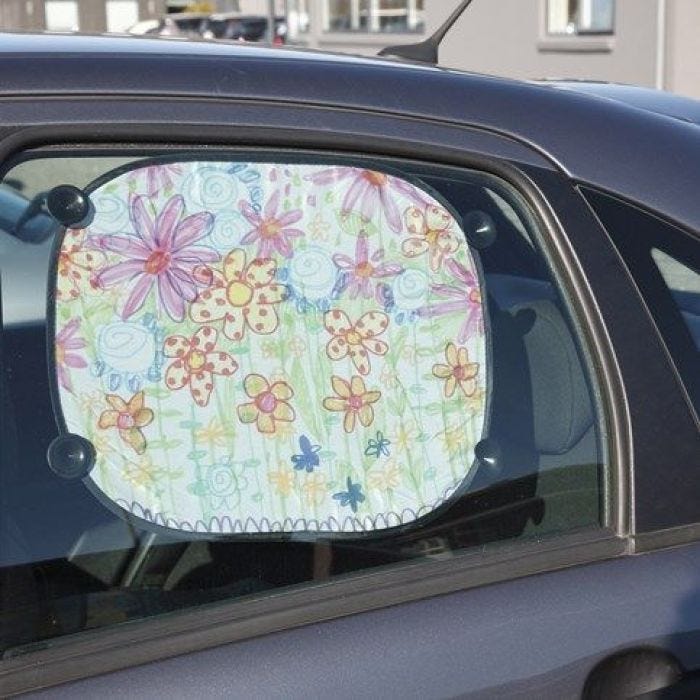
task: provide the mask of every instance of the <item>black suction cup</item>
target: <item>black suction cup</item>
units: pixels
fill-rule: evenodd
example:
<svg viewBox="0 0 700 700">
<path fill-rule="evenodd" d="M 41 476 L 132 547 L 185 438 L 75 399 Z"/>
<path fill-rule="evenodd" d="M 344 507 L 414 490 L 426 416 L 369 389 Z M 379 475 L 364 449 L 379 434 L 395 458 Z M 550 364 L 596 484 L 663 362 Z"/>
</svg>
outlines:
<svg viewBox="0 0 700 700">
<path fill-rule="evenodd" d="M 484 249 L 489 247 L 495 242 L 497 235 L 497 230 L 496 225 L 491 216 L 484 212 L 479 210 L 475 210 L 468 213 L 463 219 L 464 230 L 468 241 L 472 246 L 478 250 Z"/>
<path fill-rule="evenodd" d="M 48 192 L 46 202 L 49 213 L 62 225 L 68 227 L 75 227 L 87 225 L 91 219 L 92 209 L 89 198 L 83 191 L 73 185 L 59 185 Z"/>
<path fill-rule="evenodd" d="M 50 468 L 56 475 L 69 480 L 82 479 L 88 474 L 94 465 L 95 459 L 95 450 L 91 442 L 81 436 L 73 434 L 65 434 L 54 439 L 48 448 L 47 459 Z"/>
<path fill-rule="evenodd" d="M 496 441 L 486 437 L 475 445 L 474 452 L 475 457 L 481 466 L 487 470 L 493 476 L 499 476 L 503 469 L 502 458 L 502 452 L 499 445 Z"/>
</svg>

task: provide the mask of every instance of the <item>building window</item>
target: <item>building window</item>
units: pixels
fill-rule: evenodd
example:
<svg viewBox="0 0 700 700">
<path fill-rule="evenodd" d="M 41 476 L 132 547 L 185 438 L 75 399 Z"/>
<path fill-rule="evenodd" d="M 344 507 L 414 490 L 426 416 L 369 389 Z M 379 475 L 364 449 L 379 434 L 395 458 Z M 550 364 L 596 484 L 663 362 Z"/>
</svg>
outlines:
<svg viewBox="0 0 700 700">
<path fill-rule="evenodd" d="M 323 21 L 324 31 L 339 32 L 371 32 L 375 33 L 410 32 L 423 32 L 425 27 L 424 20 L 424 0 L 325 0 Z"/>
<path fill-rule="evenodd" d="M 50 31 L 79 31 L 79 25 L 78 4 L 76 0 L 47 0 L 45 4 L 46 29 Z"/>
<path fill-rule="evenodd" d="M 309 10 L 310 0 L 288 0 L 286 17 L 288 33 L 288 37 L 292 40 L 296 39 L 299 35 L 308 33 L 310 29 L 310 12 Z"/>
<path fill-rule="evenodd" d="M 108 0 L 106 5 L 107 32 L 125 32 L 139 20 L 139 8 L 137 0 Z"/>
<path fill-rule="evenodd" d="M 561 35 L 604 34 L 612 34 L 614 30 L 614 0 L 548 0 L 547 15 L 547 30 L 549 34 Z"/>
</svg>

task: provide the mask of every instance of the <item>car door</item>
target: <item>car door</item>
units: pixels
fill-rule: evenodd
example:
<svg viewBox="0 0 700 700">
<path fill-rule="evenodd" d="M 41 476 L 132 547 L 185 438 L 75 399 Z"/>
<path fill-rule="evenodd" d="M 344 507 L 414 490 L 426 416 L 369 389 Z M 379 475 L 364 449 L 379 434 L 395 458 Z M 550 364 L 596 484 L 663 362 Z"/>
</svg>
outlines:
<svg viewBox="0 0 700 700">
<path fill-rule="evenodd" d="M 577 697 L 595 664 L 620 650 L 652 645 L 673 652 L 688 669 L 697 663 L 691 644 L 699 616 L 692 599 L 700 555 L 696 545 L 635 557 L 635 520 L 648 533 L 694 522 L 695 508 L 678 491 L 693 456 L 695 422 L 674 368 L 619 255 L 579 191 L 549 160 L 521 143 L 477 129 L 363 112 L 169 99 L 167 128 L 162 122 L 163 100 L 94 101 L 71 98 L 32 105 L 6 99 L 8 122 L 30 125 L 41 107 L 42 125 L 4 133 L 4 186 L 31 201 L 62 184 L 106 196 L 97 215 L 120 217 L 127 229 L 136 196 L 154 196 L 146 168 L 171 166 L 152 183 L 168 201 L 187 192 L 181 173 L 209 167 L 212 187 L 190 196 L 226 217 L 248 211 L 225 190 L 233 180 L 261 215 L 274 216 L 272 174 L 291 187 L 287 207 L 303 209 L 304 239 L 320 247 L 337 226 L 361 240 L 377 215 L 404 235 L 395 246 L 357 248 L 347 265 L 344 292 L 373 265 L 372 297 L 400 328 L 467 309 L 483 294 L 483 327 L 463 331 L 484 335 L 483 429 L 463 462 L 464 486 L 437 511 L 403 524 L 352 534 L 291 532 L 283 536 L 207 536 L 148 519 L 144 511 L 129 519 L 60 466 L 52 472 L 43 454 L 59 432 L 52 407 L 69 399 L 59 371 L 100 373 L 95 358 L 73 359 L 90 342 L 85 325 L 54 325 L 45 310 L 57 301 L 60 264 L 79 274 L 64 293 L 82 303 L 86 261 L 55 228 L 30 237 L 48 213 L 41 207 L 5 240 L 3 272 L 3 432 L 6 629 L 16 636 L 4 644 L 3 691 L 26 691 L 66 682 L 52 694 L 178 694 L 290 696 L 367 695 L 438 697 L 472 694 Z M 449 266 L 451 278 L 428 284 L 429 299 L 406 278 L 379 267 L 424 256 L 427 271 L 445 262 L 451 247 L 430 216 L 430 206 L 450 214 L 454 234 L 476 262 Z M 455 352 L 435 348 L 412 385 L 416 403 L 432 381 L 447 399 L 473 395 L 468 367 L 457 350 L 461 325 L 455 329 Z M 427 436 L 418 424 L 401 431 L 363 435 L 362 449 L 368 460 L 385 449 L 420 452 Z M 335 169 L 335 209 L 318 208 L 304 168 Z M 374 188 L 390 180 L 414 185 L 422 196 L 393 216 L 394 196 L 355 181 L 369 171 Z M 317 445 L 299 443 L 298 452 L 283 455 L 284 469 L 312 486 L 307 467 Z M 394 370 L 377 379 L 386 393 L 421 356 L 417 346 L 399 354 Z M 299 316 L 326 313 L 331 309 L 298 289 L 285 298 Z M 396 466 L 382 461 L 364 487 L 391 490 Z M 454 422 L 446 420 L 436 444 L 449 453 L 465 441 Z M 651 387 L 664 387 L 665 431 L 647 429 L 659 410 L 649 399 Z M 332 499 L 351 509 L 359 494 L 353 480 L 335 485 Z M 132 173 L 144 189 L 113 196 L 110 185 Z M 201 440 L 228 443 L 217 425 L 195 425 Z M 265 357 L 272 372 L 275 353 L 304 360 L 306 349 L 290 345 Z M 240 225 L 218 230 L 224 243 L 244 244 Z M 150 476 L 130 473 L 135 489 L 146 487 Z M 92 226 L 89 218 L 63 220 L 64 226 Z M 353 220 L 352 194 L 365 198 Z M 282 476 L 269 477 L 266 488 L 280 487 Z M 28 290 L 27 277 L 48 282 Z M 62 209 L 47 212 L 60 223 Z"/>
</svg>

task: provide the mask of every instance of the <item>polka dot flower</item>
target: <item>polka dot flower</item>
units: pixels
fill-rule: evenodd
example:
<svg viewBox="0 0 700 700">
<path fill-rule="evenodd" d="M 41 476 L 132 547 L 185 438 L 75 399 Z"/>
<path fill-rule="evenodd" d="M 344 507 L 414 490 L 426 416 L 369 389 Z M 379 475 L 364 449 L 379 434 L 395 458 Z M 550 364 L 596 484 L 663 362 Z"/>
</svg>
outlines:
<svg viewBox="0 0 700 700">
<path fill-rule="evenodd" d="M 230 376 L 238 369 L 238 364 L 228 353 L 216 348 L 217 333 L 212 327 L 203 327 L 189 338 L 179 335 L 168 337 L 164 344 L 164 354 L 168 357 L 175 358 L 165 371 L 165 386 L 174 391 L 188 386 L 193 399 L 198 406 L 203 407 L 207 405 L 214 388 L 214 375 Z"/>
</svg>

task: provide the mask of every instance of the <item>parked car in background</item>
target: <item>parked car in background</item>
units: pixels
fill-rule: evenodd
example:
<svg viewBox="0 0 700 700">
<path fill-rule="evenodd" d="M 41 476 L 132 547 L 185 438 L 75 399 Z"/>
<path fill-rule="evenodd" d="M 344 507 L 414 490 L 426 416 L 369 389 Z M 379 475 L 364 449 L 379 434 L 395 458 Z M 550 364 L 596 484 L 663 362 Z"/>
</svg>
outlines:
<svg viewBox="0 0 700 700">
<path fill-rule="evenodd" d="M 699 104 L 648 90 L 578 83 L 529 83 L 440 69 L 426 64 L 211 42 L 125 37 L 4 35 L 0 40 L 0 319 L 0 695 L 34 692 L 34 697 L 420 697 L 617 698 L 664 690 L 681 697 L 696 697 L 700 659 L 700 204 L 697 196 Z"/>
<path fill-rule="evenodd" d="M 201 38 L 208 26 L 209 14 L 205 13 L 187 13 L 183 12 L 166 15 L 159 20 L 156 28 L 151 27 L 144 33 L 173 36 L 181 36 L 193 38 Z"/>
<path fill-rule="evenodd" d="M 246 15 L 235 13 L 206 14 L 202 13 L 176 13 L 165 16 L 159 20 L 140 22 L 129 29 L 129 33 L 168 36 L 181 36 L 186 37 L 251 42 L 268 41 L 268 18 L 264 16 Z M 284 17 L 276 17 L 275 22 L 275 30 L 272 42 L 275 46 L 286 43 L 287 27 Z"/>
<path fill-rule="evenodd" d="M 209 38 L 238 41 L 255 42 L 266 41 L 268 37 L 268 18 L 264 16 L 241 15 L 240 13 L 230 13 L 228 14 L 214 14 L 209 17 L 206 29 L 203 34 L 204 38 Z M 272 43 L 276 45 L 284 44 L 286 40 L 287 29 L 284 17 L 276 17 L 274 35 Z"/>
<path fill-rule="evenodd" d="M 146 20 L 142 20 L 128 28 L 127 33 L 137 35 L 148 35 L 157 34 L 161 26 L 161 20 L 157 19 L 150 19 Z"/>
</svg>

